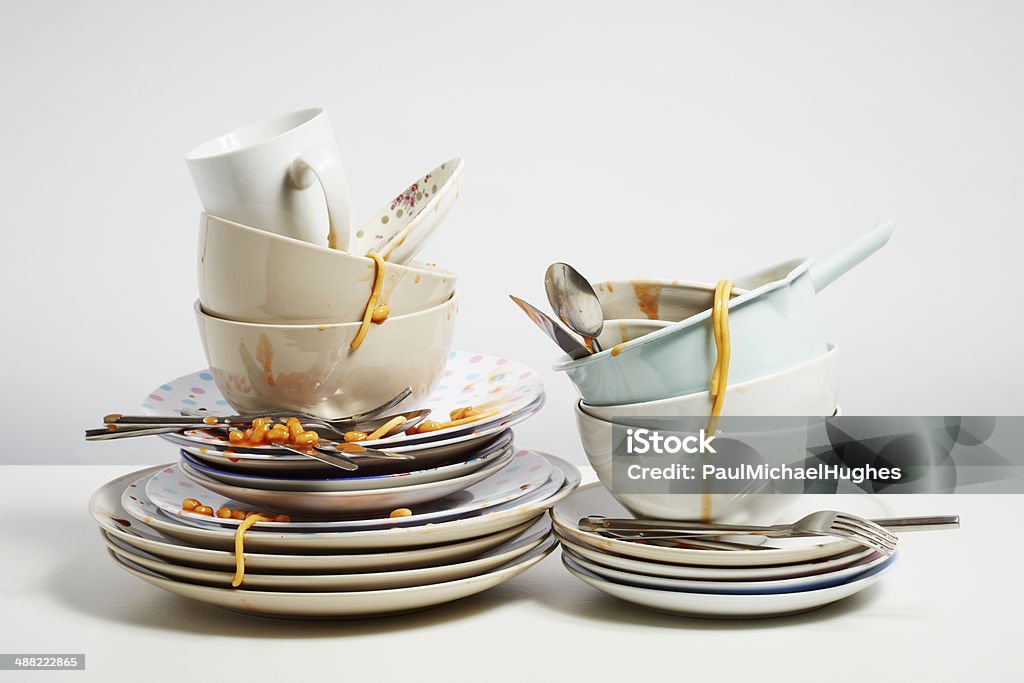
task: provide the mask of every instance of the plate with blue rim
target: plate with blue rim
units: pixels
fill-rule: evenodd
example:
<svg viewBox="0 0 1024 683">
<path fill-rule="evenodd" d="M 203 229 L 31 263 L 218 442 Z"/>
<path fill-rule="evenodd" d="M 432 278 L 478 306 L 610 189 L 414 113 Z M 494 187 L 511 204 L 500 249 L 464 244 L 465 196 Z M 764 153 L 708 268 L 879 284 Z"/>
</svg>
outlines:
<svg viewBox="0 0 1024 683">
<path fill-rule="evenodd" d="M 218 481 L 231 485 L 266 489 L 300 491 L 328 491 L 365 490 L 414 485 L 450 479 L 476 471 L 510 453 L 513 449 L 512 430 L 507 429 L 496 439 L 464 459 L 457 457 L 454 461 L 423 469 L 388 473 L 362 474 L 361 469 L 350 473 L 336 468 L 325 470 L 306 470 L 277 474 L 273 472 L 238 472 L 223 468 L 182 450 L 181 458 L 190 468 Z"/>
<path fill-rule="evenodd" d="M 391 519 L 389 526 L 368 526 L 340 532 L 333 530 L 293 533 L 279 527 L 268 528 L 266 524 L 257 524 L 247 532 L 245 539 L 247 551 L 259 553 L 286 553 L 375 551 L 420 548 L 481 537 L 504 530 L 537 516 L 562 500 L 578 487 L 581 477 L 579 470 L 573 465 L 558 457 L 533 451 L 544 457 L 554 466 L 551 477 L 545 484 L 516 500 L 479 511 L 426 523 L 407 525 L 408 518 Z M 162 533 L 201 548 L 232 550 L 235 543 L 235 529 L 209 522 L 186 524 L 178 517 L 166 514 L 150 501 L 145 492 L 145 481 L 165 466 L 158 466 L 116 479 L 106 486 L 116 488 L 123 509 L 129 517 L 153 528 Z"/>
<path fill-rule="evenodd" d="M 702 593 L 642 587 L 612 581 L 586 569 L 569 555 L 563 553 L 562 562 L 568 571 L 586 584 L 618 599 L 660 612 L 696 617 L 738 619 L 774 617 L 810 611 L 852 596 L 871 586 L 893 567 L 898 556 L 898 552 L 866 572 L 837 585 L 794 592 L 747 594 Z"/>
<path fill-rule="evenodd" d="M 410 501 L 418 500 L 417 486 L 357 492 L 308 493 L 304 492 L 261 492 L 270 496 L 262 502 L 238 499 L 242 488 L 233 486 L 220 491 L 212 489 L 214 483 L 199 479 L 183 469 L 181 464 L 171 465 L 150 476 L 144 483 L 147 496 L 159 509 L 188 523 L 216 524 L 233 529 L 241 524 L 241 520 L 212 517 L 182 510 L 183 499 L 194 498 L 216 510 L 222 508 L 264 511 L 272 514 L 285 513 L 293 517 L 289 522 L 263 522 L 262 527 L 297 531 L 312 530 L 339 530 L 377 526 L 415 525 L 485 509 L 515 500 L 540 487 L 551 477 L 552 465 L 546 459 L 529 451 L 521 450 L 473 474 L 479 480 L 446 495 L 426 500 L 418 504 Z M 336 513 L 299 516 L 284 502 L 300 498 L 306 500 L 313 498 L 323 499 L 333 506 L 337 500 L 355 499 L 346 512 L 339 507 Z M 401 517 L 391 517 L 389 512 L 399 508 L 409 508 L 412 514 Z M 246 489 L 247 495 L 254 490 Z M 268 505 L 279 501 L 276 506 Z"/>
</svg>

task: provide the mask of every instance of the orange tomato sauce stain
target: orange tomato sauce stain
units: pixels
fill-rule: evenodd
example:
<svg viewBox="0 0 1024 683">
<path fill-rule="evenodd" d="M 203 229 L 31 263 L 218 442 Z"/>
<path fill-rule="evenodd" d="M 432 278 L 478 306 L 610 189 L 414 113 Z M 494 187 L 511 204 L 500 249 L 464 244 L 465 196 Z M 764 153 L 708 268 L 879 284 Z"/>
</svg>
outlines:
<svg viewBox="0 0 1024 683">
<path fill-rule="evenodd" d="M 659 302 L 662 286 L 658 284 L 654 284 L 637 282 L 631 282 L 633 287 L 638 306 L 645 316 L 651 320 L 659 320 Z"/>
</svg>

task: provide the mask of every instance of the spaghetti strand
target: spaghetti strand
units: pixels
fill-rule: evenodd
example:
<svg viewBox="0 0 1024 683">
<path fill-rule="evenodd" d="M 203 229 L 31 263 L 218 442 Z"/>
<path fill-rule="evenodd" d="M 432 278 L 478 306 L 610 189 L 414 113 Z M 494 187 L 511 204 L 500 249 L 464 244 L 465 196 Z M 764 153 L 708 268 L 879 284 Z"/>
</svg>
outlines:
<svg viewBox="0 0 1024 683">
<path fill-rule="evenodd" d="M 246 530 L 261 521 L 275 521 L 274 518 L 267 515 L 257 513 L 248 516 L 238 527 L 235 534 L 235 551 L 236 571 L 231 584 L 234 588 L 241 586 L 244 580 L 245 572 L 244 547 L 244 539 Z"/>
<path fill-rule="evenodd" d="M 375 276 L 371 294 L 366 306 L 359 330 L 349 346 L 354 350 L 360 347 L 366 336 L 373 317 L 374 311 L 376 307 L 382 291 L 385 267 L 385 263 L 381 256 L 375 253 L 372 252 L 365 254 L 375 262 Z"/>
</svg>

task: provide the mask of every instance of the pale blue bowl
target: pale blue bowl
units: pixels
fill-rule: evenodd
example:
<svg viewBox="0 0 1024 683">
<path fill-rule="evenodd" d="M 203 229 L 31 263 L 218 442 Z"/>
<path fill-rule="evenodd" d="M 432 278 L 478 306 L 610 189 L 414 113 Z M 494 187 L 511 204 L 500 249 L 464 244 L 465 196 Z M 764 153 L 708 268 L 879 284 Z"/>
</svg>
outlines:
<svg viewBox="0 0 1024 683">
<path fill-rule="evenodd" d="M 728 379 L 729 383 L 749 381 L 803 363 L 826 353 L 828 346 L 816 310 L 816 293 L 885 244 L 895 227 L 891 221 L 877 226 L 837 253 L 819 262 L 808 260 L 789 261 L 737 281 L 737 287 L 750 290 L 729 302 L 731 357 Z M 710 309 L 621 345 L 575 361 L 567 358 L 555 365 L 553 369 L 566 372 L 586 403 L 594 405 L 617 405 L 657 400 L 709 390 L 711 376 L 717 356 L 712 329 Z"/>
</svg>

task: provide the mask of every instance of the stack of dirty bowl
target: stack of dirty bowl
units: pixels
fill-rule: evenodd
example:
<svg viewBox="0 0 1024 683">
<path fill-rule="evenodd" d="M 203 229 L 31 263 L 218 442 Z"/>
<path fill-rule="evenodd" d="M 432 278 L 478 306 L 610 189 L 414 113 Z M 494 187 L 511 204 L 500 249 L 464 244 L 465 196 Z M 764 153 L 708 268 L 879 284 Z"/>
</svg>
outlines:
<svg viewBox="0 0 1024 683">
<path fill-rule="evenodd" d="M 299 410 L 327 417 L 357 413 L 381 404 L 404 388 L 413 388 L 409 403 L 423 401 L 437 383 L 447 361 L 458 309 L 455 274 L 424 264 L 385 264 L 376 300 L 377 318 L 369 322 L 360 344 L 352 345 L 362 328 L 379 267 L 372 258 L 331 249 L 205 214 L 200 224 L 199 299 L 194 308 L 208 362 L 221 393 L 234 408 L 245 413 L 273 410 Z"/>
<path fill-rule="evenodd" d="M 742 419 L 792 416 L 826 418 L 837 414 L 839 389 L 838 348 L 825 337 L 818 319 L 815 294 L 884 244 L 893 231 L 891 222 L 877 226 L 834 255 L 820 261 L 795 259 L 737 280 L 727 307 L 731 356 L 724 396 L 719 398 L 722 423 L 710 420 L 715 399 L 710 390 L 718 354 L 712 310 L 716 285 L 653 280 L 603 282 L 594 286 L 606 322 L 598 341 L 603 351 L 559 362 L 554 368 L 567 374 L 582 397 L 574 409 L 582 445 L 601 483 L 582 489 L 555 510 L 555 528 L 567 544 L 565 563 L 572 573 L 593 586 L 633 602 L 693 614 L 733 616 L 790 612 L 821 604 L 823 595 L 845 596 L 844 589 L 805 600 L 756 601 L 751 606 L 741 599 L 681 598 L 672 591 L 703 593 L 740 593 L 838 585 L 887 564 L 887 559 L 866 553 L 855 555 L 847 544 L 818 547 L 812 543 L 779 553 L 739 553 L 703 548 L 651 547 L 656 541 L 617 539 L 582 529 L 576 522 L 585 516 L 634 517 L 650 520 L 718 521 L 769 524 L 780 521 L 780 511 L 810 504 L 810 497 L 765 492 L 755 488 L 729 492 L 708 484 L 614 485 L 623 461 L 640 456 L 626 454 L 627 434 L 670 427 L 666 419 L 689 425 L 742 424 Z M 794 455 L 806 441 L 806 423 L 791 430 L 771 427 L 772 443 L 795 445 Z M 809 565 L 780 571 L 730 571 L 693 569 L 702 565 L 739 568 L 792 561 Z M 701 580 L 737 580 L 780 579 L 780 584 L 740 586 L 737 592 Z M 831 567 L 851 569 L 826 581 L 787 579 L 818 574 Z M 691 459 L 699 467 L 722 456 L 700 453 Z M 820 564 L 818 559 L 844 556 L 851 560 Z M 659 597 L 644 590 L 670 591 Z M 640 560 L 659 562 L 666 566 L 646 565 Z"/>
<path fill-rule="evenodd" d="M 349 230 L 347 189 L 323 110 L 304 110 L 241 129 L 198 147 L 187 159 L 203 203 L 198 254 L 199 297 L 194 310 L 209 367 L 164 383 L 148 393 L 141 416 L 108 415 L 96 438 L 121 438 L 158 433 L 175 445 L 179 461 L 118 478 L 96 492 L 90 508 L 119 567 L 171 593 L 251 614 L 309 618 L 349 617 L 396 613 L 448 602 L 493 587 L 536 564 L 556 547 L 544 512 L 576 488 L 580 477 L 573 466 L 553 456 L 515 447 L 512 426 L 538 412 L 545 400 L 538 373 L 509 359 L 450 349 L 457 311 L 456 276 L 434 265 L 410 261 L 443 220 L 458 194 L 461 161 L 446 162 L 409 185 L 360 230 Z"/>
<path fill-rule="evenodd" d="M 594 286 L 607 321 L 600 340 L 603 351 L 574 360 L 569 358 L 555 365 L 571 379 L 582 397 L 576 406 L 577 425 L 588 459 L 603 483 L 612 489 L 613 426 L 657 428 L 658 418 L 697 418 L 710 416 L 714 401 L 709 388 L 718 353 L 711 322 L 715 285 L 672 281 L 643 280 L 600 283 Z M 828 417 L 836 413 L 839 387 L 838 349 L 825 338 L 817 313 L 815 294 L 883 245 L 890 238 L 894 225 L 886 222 L 863 234 L 859 239 L 821 262 L 797 258 L 737 280 L 733 298 L 728 302 L 731 358 L 721 416 L 793 416 Z M 640 515 L 692 520 L 701 516 L 702 503 L 693 496 L 673 494 L 621 494 L 619 502 Z M 714 517 L 730 514 L 746 503 L 738 496 L 723 496 L 720 506 L 711 506 Z M 662 325 L 634 337 L 629 332 L 645 320 Z"/>
</svg>

